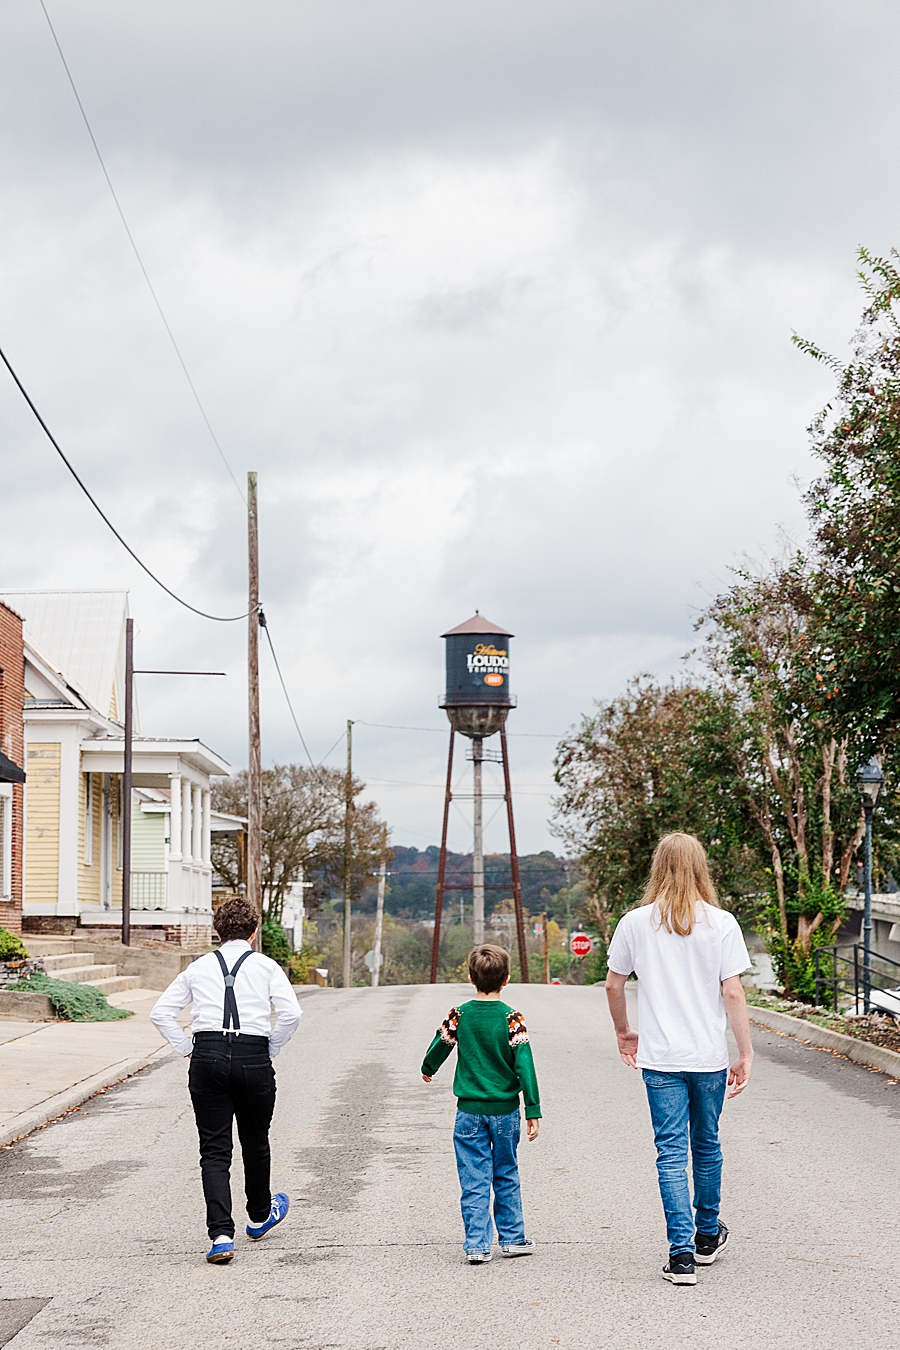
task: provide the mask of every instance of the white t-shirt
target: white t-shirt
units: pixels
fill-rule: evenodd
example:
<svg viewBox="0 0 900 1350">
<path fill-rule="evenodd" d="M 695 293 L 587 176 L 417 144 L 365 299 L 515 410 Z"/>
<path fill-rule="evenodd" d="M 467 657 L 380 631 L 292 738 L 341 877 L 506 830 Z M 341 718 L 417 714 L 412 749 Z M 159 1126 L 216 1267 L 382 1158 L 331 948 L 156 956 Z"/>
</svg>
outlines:
<svg viewBox="0 0 900 1350">
<path fill-rule="evenodd" d="M 698 901 L 693 931 L 685 937 L 668 931 L 660 922 L 657 906 L 646 905 L 625 914 L 616 927 L 608 953 L 609 969 L 621 975 L 636 974 L 638 979 L 639 1040 L 636 1060 L 638 1067 L 665 1072 L 714 1072 L 728 1067 L 729 1058 L 726 1038 L 726 1017 L 720 982 L 745 971 L 752 964 L 739 926 L 732 913 Z"/>
</svg>

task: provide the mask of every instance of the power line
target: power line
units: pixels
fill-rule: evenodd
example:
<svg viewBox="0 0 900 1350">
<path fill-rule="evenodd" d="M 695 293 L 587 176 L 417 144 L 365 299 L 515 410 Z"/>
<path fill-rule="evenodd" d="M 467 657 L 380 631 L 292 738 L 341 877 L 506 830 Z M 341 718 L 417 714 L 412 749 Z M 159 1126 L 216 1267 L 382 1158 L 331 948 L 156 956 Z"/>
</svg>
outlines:
<svg viewBox="0 0 900 1350">
<path fill-rule="evenodd" d="M 266 635 L 274 664 L 286 701 L 295 728 L 315 774 L 321 784 L 322 779 L 317 766 L 309 750 L 293 708 L 277 657 L 267 622 L 263 610 L 259 609 L 260 623 Z"/>
<path fill-rule="evenodd" d="M 441 734 L 446 734 L 446 728 L 426 728 L 411 726 L 404 726 L 393 724 L 380 724 L 359 720 L 354 724 L 384 729 L 389 729 L 420 732 L 435 732 Z M 561 740 L 561 736 L 550 733 L 537 733 L 507 732 L 508 736 Z"/>
<path fill-rule="evenodd" d="M 325 763 L 339 743 L 344 740 L 346 733 L 342 732 L 327 752 L 322 758 L 319 765 L 323 767 Z M 426 838 L 430 836 L 422 836 Z"/>
<path fill-rule="evenodd" d="M 132 249 L 198 408 L 214 444 L 242 500 L 246 499 L 212 426 L 140 253 L 113 184 L 57 34 L 50 17 L 44 0 L 39 0 L 67 77 L 108 187 Z"/>
<path fill-rule="evenodd" d="M 164 591 L 178 603 L 193 613 L 210 620 L 220 622 L 233 622 L 248 618 L 252 610 L 236 616 L 215 616 L 200 610 L 188 603 L 162 582 L 141 559 L 115 527 L 86 486 L 56 440 L 12 366 L 4 351 L 0 347 L 0 358 L 8 370 L 19 390 L 45 434 L 82 491 L 115 537 L 144 572 Z"/>
</svg>

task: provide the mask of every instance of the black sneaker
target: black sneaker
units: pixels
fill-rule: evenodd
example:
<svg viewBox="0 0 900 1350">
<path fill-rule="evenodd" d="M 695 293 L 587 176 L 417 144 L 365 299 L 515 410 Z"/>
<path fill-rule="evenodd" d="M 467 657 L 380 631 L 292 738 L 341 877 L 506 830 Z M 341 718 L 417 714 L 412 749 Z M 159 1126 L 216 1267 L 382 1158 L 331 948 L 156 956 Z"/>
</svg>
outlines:
<svg viewBox="0 0 900 1350">
<path fill-rule="evenodd" d="M 681 1285 L 695 1285 L 697 1281 L 695 1271 L 694 1254 L 690 1252 L 680 1252 L 670 1256 L 669 1261 L 663 1269 L 663 1278 L 674 1284 Z"/>
<path fill-rule="evenodd" d="M 728 1242 L 728 1228 L 720 1221 L 717 1234 L 711 1235 L 705 1235 L 698 1232 L 695 1236 L 695 1244 L 696 1248 L 695 1259 L 698 1264 L 709 1265 L 715 1262 L 718 1255 Z"/>
</svg>

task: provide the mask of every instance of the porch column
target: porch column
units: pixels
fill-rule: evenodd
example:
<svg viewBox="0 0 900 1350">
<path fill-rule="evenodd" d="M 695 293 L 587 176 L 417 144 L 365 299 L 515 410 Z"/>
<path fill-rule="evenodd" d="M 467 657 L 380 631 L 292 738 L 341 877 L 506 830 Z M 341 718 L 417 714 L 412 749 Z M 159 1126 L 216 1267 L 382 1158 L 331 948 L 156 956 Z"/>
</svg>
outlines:
<svg viewBox="0 0 900 1350">
<path fill-rule="evenodd" d="M 202 811 L 202 789 L 197 784 L 192 787 L 192 815 L 191 852 L 195 864 L 199 864 L 203 861 L 202 848 L 202 828 L 203 824 Z"/>
<path fill-rule="evenodd" d="M 183 778 L 182 783 L 182 841 L 181 845 L 184 861 L 188 863 L 191 859 L 192 821 L 192 786 L 189 780 Z"/>
<path fill-rule="evenodd" d="M 170 778 L 171 785 L 170 836 L 169 857 L 170 861 L 180 861 L 182 857 L 181 843 L 182 835 L 182 780 L 181 775 L 173 774 Z"/>
<path fill-rule="evenodd" d="M 209 788 L 202 791 L 202 834 L 201 853 L 202 861 L 205 866 L 211 866 L 211 835 L 210 818 L 211 794 Z"/>
</svg>

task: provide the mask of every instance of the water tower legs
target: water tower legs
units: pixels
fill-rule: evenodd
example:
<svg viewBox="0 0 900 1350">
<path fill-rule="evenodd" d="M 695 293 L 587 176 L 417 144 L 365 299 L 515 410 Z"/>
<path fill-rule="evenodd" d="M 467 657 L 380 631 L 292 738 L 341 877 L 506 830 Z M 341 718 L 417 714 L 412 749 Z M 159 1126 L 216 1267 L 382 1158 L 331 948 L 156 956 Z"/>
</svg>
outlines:
<svg viewBox="0 0 900 1350">
<path fill-rule="evenodd" d="M 504 788 L 507 810 L 509 832 L 510 858 L 515 910 L 518 949 L 520 962 L 520 977 L 522 982 L 530 983 L 525 934 L 518 855 L 516 844 L 506 731 L 505 725 L 500 728 L 504 781 Z"/>
<path fill-rule="evenodd" d="M 516 933 L 521 982 L 530 983 L 518 856 L 517 852 L 507 742 L 505 727 L 500 727 L 505 797 L 509 834 L 511 877 L 515 911 Z M 474 941 L 479 946 L 484 940 L 484 873 L 482 823 L 482 783 L 483 737 L 473 737 L 475 827 L 473 865 Z M 449 813 L 452 796 L 452 780 L 455 726 L 451 723 L 440 854 L 436 892 L 435 919 L 430 977 L 430 983 L 437 983 L 447 854 L 447 840 Z M 505 885 L 490 888 L 505 889 Z"/>
<path fill-rule="evenodd" d="M 430 983 L 437 983 L 440 942 L 441 938 L 443 898 L 446 864 L 448 822 L 452 793 L 452 778 L 455 732 L 455 728 L 451 723 L 441 842 L 436 893 L 435 918 L 430 977 Z"/>
<path fill-rule="evenodd" d="M 484 944 L 484 875 L 482 775 L 483 741 L 481 737 L 474 737 L 473 742 L 473 806 L 474 828 L 473 851 L 473 939 L 475 947 Z"/>
</svg>

